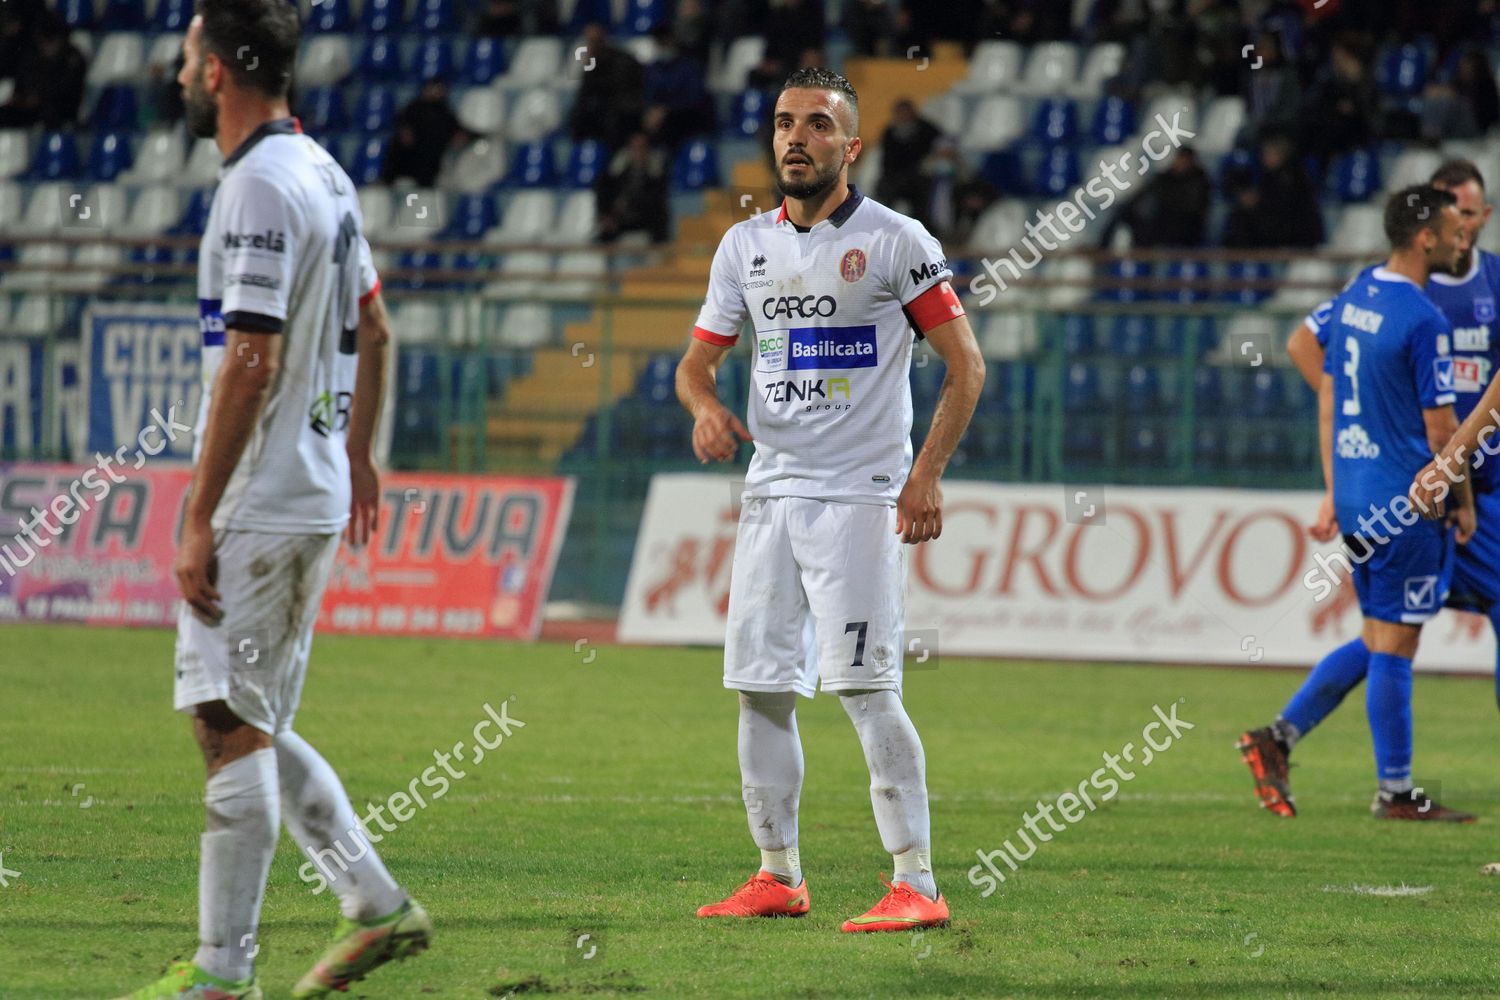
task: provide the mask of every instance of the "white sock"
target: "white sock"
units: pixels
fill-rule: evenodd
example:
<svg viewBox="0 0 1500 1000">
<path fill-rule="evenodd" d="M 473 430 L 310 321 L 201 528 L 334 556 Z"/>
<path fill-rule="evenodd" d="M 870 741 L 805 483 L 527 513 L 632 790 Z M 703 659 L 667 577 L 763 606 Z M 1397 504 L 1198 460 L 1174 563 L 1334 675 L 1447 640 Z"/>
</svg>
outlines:
<svg viewBox="0 0 1500 1000">
<path fill-rule="evenodd" d="M 930 824 L 925 775 L 925 759 L 922 745 L 897 692 L 887 690 L 841 694 L 840 701 L 857 730 L 871 777 L 871 799 L 876 823 L 886 850 L 892 854 L 894 863 L 893 882 L 905 882 L 934 900 L 938 893 L 930 866 Z"/>
<path fill-rule="evenodd" d="M 798 886 L 803 881 L 797 847 L 797 815 L 803 776 L 803 757 L 795 717 L 796 693 L 740 692 L 739 740 L 738 745 L 743 795 L 752 836 L 762 855 L 762 868 L 789 886 Z"/>
<path fill-rule="evenodd" d="M 259 915 L 269 868 L 279 834 L 276 754 L 269 747 L 230 762 L 206 781 L 207 831 L 201 837 L 199 934 L 201 943 L 193 961 L 213 976 L 236 981 L 248 979 L 253 973 Z"/>
<path fill-rule="evenodd" d="M 391 877 L 356 818 L 351 803 L 336 773 L 323 757 L 298 734 L 288 731 L 277 734 L 273 741 L 280 772 L 283 820 L 303 852 L 337 895 L 343 915 L 354 920 L 369 920 L 388 915 L 401 907 L 407 897 Z"/>
</svg>

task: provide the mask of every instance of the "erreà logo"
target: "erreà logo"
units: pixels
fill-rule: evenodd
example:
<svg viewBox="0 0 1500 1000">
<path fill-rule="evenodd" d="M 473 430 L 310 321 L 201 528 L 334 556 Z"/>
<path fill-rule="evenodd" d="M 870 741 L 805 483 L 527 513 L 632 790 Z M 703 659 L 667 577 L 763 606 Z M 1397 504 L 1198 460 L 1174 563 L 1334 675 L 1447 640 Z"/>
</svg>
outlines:
<svg viewBox="0 0 1500 1000">
<path fill-rule="evenodd" d="M 225 250 L 232 250 L 249 248 L 267 250 L 274 253 L 285 253 L 285 232 L 275 230 L 267 230 L 262 233 L 234 233 L 226 232 L 223 236 L 223 246 Z"/>
<path fill-rule="evenodd" d="M 757 254 L 753 259 L 751 263 L 751 268 L 759 268 L 764 266 L 767 260 L 764 255 Z"/>
</svg>

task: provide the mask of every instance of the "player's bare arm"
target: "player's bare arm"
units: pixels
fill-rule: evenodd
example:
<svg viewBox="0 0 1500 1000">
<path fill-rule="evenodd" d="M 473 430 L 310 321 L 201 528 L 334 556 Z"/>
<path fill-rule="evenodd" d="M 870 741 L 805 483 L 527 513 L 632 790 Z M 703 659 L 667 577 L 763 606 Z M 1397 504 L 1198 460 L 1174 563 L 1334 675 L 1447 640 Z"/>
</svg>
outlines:
<svg viewBox="0 0 1500 1000">
<path fill-rule="evenodd" d="M 374 460 L 374 439 L 382 407 L 391 333 L 388 312 L 378 288 L 361 306 L 356 338 L 357 370 L 346 441 L 352 486 L 350 520 L 343 537 L 356 548 L 367 543 L 378 528 L 379 496 L 379 473 Z"/>
<path fill-rule="evenodd" d="M 716 371 L 731 347 L 712 344 L 694 337 L 676 371 L 675 382 L 678 399 L 694 418 L 692 441 L 694 453 L 700 463 L 732 461 L 737 452 L 741 441 L 752 441 L 751 436 L 744 423 L 719 400 L 716 393 Z"/>
<path fill-rule="evenodd" d="M 970 421 L 985 380 L 985 363 L 966 317 L 960 316 L 929 331 L 926 335 L 928 343 L 946 365 L 946 373 L 939 394 L 930 429 L 897 502 L 897 532 L 905 543 L 914 544 L 939 537 L 942 529 L 942 499 L 939 480 Z"/>
<path fill-rule="evenodd" d="M 1322 372 L 1315 387 L 1318 393 L 1319 431 L 1320 452 L 1325 490 L 1320 505 L 1316 521 L 1309 529 L 1310 536 L 1320 542 L 1332 541 L 1339 533 L 1333 498 L 1333 429 L 1334 389 L 1332 376 Z M 1322 362 L 1320 356 L 1319 365 L 1320 371 Z"/>
<path fill-rule="evenodd" d="M 251 332 L 231 328 L 226 331 L 224 359 L 214 380 L 206 425 L 201 430 L 200 458 L 195 468 L 185 511 L 174 569 L 183 598 L 199 613 L 217 621 L 222 615 L 214 579 L 214 545 L 211 521 L 227 485 L 251 437 L 265 399 L 278 374 L 282 347 L 282 335 Z"/>
<path fill-rule="evenodd" d="M 1286 348 L 1288 356 L 1310 389 L 1318 393 L 1323 375 L 1324 351 L 1311 327 L 1304 320 L 1290 335 Z"/>
</svg>

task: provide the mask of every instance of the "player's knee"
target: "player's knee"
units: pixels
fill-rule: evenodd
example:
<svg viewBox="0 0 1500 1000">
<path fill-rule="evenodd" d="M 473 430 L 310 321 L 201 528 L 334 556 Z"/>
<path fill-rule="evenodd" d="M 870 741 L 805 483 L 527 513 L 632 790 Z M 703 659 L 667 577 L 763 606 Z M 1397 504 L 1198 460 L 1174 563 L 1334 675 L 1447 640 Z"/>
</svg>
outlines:
<svg viewBox="0 0 1500 1000">
<path fill-rule="evenodd" d="M 209 778 L 205 793 L 208 831 L 230 830 L 249 836 L 275 838 L 279 825 L 279 810 L 277 806 L 277 771 L 274 752 L 268 747 L 228 762 Z"/>
<path fill-rule="evenodd" d="M 204 758 L 208 772 L 211 776 L 234 762 L 273 745 L 272 736 L 250 725 L 236 715 L 223 700 L 198 704 L 194 718 L 194 734 Z"/>
</svg>

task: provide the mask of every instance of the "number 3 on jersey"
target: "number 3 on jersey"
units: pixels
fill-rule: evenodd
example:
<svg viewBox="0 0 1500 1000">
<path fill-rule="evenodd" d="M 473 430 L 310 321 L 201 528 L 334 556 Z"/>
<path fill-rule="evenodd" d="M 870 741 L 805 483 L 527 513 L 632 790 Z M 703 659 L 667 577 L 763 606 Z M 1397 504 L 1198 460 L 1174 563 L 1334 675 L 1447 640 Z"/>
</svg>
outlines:
<svg viewBox="0 0 1500 1000">
<path fill-rule="evenodd" d="M 1344 374 L 1350 379 L 1351 387 L 1350 397 L 1343 401 L 1342 412 L 1344 416 L 1358 416 L 1361 411 L 1359 397 L 1358 367 L 1359 361 L 1359 342 L 1354 336 L 1348 336 L 1345 342 L 1347 356 L 1343 368 Z"/>
</svg>

